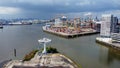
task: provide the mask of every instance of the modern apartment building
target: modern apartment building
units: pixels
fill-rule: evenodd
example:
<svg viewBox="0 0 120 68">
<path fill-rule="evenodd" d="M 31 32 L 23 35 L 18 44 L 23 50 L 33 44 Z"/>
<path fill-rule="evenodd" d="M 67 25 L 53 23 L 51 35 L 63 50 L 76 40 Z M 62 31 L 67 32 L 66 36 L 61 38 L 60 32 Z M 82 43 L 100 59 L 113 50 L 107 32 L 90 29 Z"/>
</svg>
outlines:
<svg viewBox="0 0 120 68">
<path fill-rule="evenodd" d="M 100 36 L 103 37 L 108 37 L 109 38 L 110 37 L 111 29 L 111 23 L 113 23 L 113 15 L 109 14 L 106 14 L 102 15 L 102 21 L 101 25 Z"/>
</svg>

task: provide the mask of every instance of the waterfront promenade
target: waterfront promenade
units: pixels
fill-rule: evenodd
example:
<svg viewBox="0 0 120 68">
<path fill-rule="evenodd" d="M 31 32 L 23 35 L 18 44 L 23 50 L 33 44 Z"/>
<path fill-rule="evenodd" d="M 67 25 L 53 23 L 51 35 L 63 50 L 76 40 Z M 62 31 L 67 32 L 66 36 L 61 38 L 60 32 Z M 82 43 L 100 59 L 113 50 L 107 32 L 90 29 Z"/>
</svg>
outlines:
<svg viewBox="0 0 120 68">
<path fill-rule="evenodd" d="M 107 45 L 114 48 L 120 49 L 120 44 L 118 43 L 112 43 L 112 39 L 111 38 L 107 38 L 97 37 L 96 40 L 96 42 L 106 45 Z"/>
</svg>

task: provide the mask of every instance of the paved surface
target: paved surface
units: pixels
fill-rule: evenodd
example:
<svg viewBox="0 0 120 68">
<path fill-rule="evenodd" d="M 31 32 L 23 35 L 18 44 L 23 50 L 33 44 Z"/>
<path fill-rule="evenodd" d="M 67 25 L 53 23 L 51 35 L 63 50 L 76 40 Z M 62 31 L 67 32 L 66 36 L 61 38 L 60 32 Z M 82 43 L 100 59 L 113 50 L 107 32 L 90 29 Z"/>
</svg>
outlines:
<svg viewBox="0 0 120 68">
<path fill-rule="evenodd" d="M 120 48 L 120 43 L 112 43 L 112 39 L 110 38 L 105 38 L 97 37 L 96 40 L 107 44 L 111 46 L 114 46 Z"/>
<path fill-rule="evenodd" d="M 27 61 L 23 62 L 19 60 L 14 60 L 10 62 L 7 64 L 6 65 L 4 68 L 22 68 L 20 67 L 25 68 L 77 68 L 77 66 L 69 59 L 63 55 L 59 54 L 45 54 L 47 55 L 43 54 L 45 55 L 42 54 L 38 55 L 37 53 L 34 58 L 29 61 Z"/>
</svg>

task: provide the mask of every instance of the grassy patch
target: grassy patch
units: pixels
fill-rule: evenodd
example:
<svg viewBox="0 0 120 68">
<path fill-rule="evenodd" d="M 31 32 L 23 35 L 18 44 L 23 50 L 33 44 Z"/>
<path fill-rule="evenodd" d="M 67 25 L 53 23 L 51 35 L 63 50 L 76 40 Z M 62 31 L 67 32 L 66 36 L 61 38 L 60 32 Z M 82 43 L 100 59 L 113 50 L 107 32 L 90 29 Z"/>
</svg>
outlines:
<svg viewBox="0 0 120 68">
<path fill-rule="evenodd" d="M 23 59 L 23 61 L 27 61 L 31 60 L 35 55 L 37 51 L 38 53 L 38 50 L 35 50 L 31 51 L 28 55 L 27 53 Z"/>
<path fill-rule="evenodd" d="M 47 53 L 59 53 L 56 48 L 51 47 L 47 47 L 46 49 Z M 43 50 L 44 49 L 41 49 L 41 53 Z"/>
</svg>

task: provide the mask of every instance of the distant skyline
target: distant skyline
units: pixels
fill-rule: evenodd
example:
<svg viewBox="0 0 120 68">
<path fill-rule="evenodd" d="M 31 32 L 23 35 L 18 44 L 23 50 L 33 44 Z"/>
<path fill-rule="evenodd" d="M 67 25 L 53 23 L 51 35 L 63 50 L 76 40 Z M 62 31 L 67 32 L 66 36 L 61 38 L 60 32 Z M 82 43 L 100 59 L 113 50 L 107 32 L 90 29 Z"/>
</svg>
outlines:
<svg viewBox="0 0 120 68">
<path fill-rule="evenodd" d="M 106 14 L 104 13 L 110 14 L 108 13 L 114 14 L 114 15 L 119 17 L 120 15 L 120 0 L 0 0 L 0 18 L 35 18 L 46 19 L 50 19 L 50 18 L 60 14 L 69 16 L 70 17 L 78 17 L 83 16 L 87 14 L 93 14 L 93 16 L 100 16 L 102 14 Z"/>
</svg>

